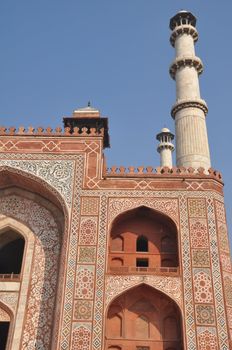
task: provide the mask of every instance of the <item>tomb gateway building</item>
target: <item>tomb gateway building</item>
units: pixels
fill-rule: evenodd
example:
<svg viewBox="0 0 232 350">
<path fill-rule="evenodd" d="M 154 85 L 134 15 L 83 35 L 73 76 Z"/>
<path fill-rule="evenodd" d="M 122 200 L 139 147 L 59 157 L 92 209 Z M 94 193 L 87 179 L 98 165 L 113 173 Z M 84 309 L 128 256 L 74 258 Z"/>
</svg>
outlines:
<svg viewBox="0 0 232 350">
<path fill-rule="evenodd" d="M 223 197 L 223 182 L 220 174 L 211 167 L 206 125 L 207 103 L 201 98 L 198 75 L 204 70 L 201 59 L 196 56 L 194 45 L 198 38 L 196 19 L 190 12 L 180 11 L 170 21 L 171 36 L 170 41 L 175 50 L 175 58 L 170 67 L 170 74 L 176 85 L 176 100 L 171 112 L 175 125 L 176 154 L 177 164 L 172 166 L 173 135 L 166 127 L 157 135 L 161 166 L 156 169 L 149 167 L 114 167 L 107 169 L 102 149 L 109 147 L 108 120 L 100 115 L 99 111 L 90 106 L 75 110 L 72 116 L 64 118 L 64 129 L 0 127 L 0 349 L 15 350 L 187 350 L 232 350 L 232 280 L 231 263 Z"/>
</svg>

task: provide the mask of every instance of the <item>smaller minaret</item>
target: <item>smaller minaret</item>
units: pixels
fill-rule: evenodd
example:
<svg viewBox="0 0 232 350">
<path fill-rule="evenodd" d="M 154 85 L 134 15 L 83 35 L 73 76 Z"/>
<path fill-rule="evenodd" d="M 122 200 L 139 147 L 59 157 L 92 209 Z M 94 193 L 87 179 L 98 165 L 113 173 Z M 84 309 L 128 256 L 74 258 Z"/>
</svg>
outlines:
<svg viewBox="0 0 232 350">
<path fill-rule="evenodd" d="M 172 153 L 174 150 L 174 144 L 173 146 L 172 141 L 174 138 L 174 134 L 172 134 L 168 128 L 162 128 L 161 132 L 158 135 L 157 133 L 156 139 L 160 142 L 157 148 L 157 150 L 160 154 L 160 166 L 163 167 L 167 167 L 172 168 Z"/>
</svg>

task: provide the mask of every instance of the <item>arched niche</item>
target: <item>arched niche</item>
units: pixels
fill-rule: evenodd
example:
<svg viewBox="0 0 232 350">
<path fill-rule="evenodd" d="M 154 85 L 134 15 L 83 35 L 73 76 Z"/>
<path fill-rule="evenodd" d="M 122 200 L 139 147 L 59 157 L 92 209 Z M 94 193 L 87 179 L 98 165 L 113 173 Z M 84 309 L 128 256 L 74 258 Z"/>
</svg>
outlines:
<svg viewBox="0 0 232 350">
<path fill-rule="evenodd" d="M 116 217 L 111 226 L 109 241 L 109 250 L 108 263 L 109 271 L 113 268 L 112 273 L 116 271 L 112 264 L 115 258 L 123 259 L 123 270 L 118 270 L 119 273 L 124 271 L 133 273 L 146 270 L 149 273 L 149 268 L 153 268 L 150 271 L 154 272 L 154 267 L 158 272 L 158 268 L 167 267 L 174 267 L 178 268 L 179 264 L 178 253 L 178 237 L 176 224 L 167 216 L 159 212 L 144 206 L 139 207 L 125 212 Z M 118 250 L 114 248 L 118 246 Z"/>
<path fill-rule="evenodd" d="M 37 347 L 49 348 L 52 346 L 56 347 L 57 338 L 52 337 L 52 332 L 56 332 L 56 327 L 58 327 L 61 308 L 57 304 L 57 311 L 56 308 L 55 299 L 60 298 L 63 288 L 63 274 L 64 264 L 59 264 L 60 259 L 66 254 L 66 242 L 67 236 L 65 232 L 68 227 L 68 211 L 65 202 L 56 190 L 39 178 L 18 170 L 10 169 L 0 169 L 0 206 L 1 210 L 0 225 L 0 232 L 4 221 L 6 231 L 10 228 L 24 237 L 26 250 L 24 255 L 27 259 L 31 256 L 32 258 L 31 263 L 25 262 L 26 269 L 21 270 L 21 284 L 20 293 L 22 293 L 22 303 L 19 294 L 19 307 L 15 316 L 15 322 L 14 329 L 18 331 L 12 335 L 12 345 L 14 349 L 27 349 L 30 343 Z M 29 309 L 24 306 L 28 304 L 33 305 L 35 318 L 31 317 Z M 43 294 L 40 298 L 36 298 L 40 290 Z M 27 295 L 27 300 L 23 296 Z M 60 277 L 58 280 L 58 273 Z"/>
<path fill-rule="evenodd" d="M 180 310 L 175 302 L 163 293 L 149 286 L 143 284 L 136 287 L 131 288 L 114 299 L 109 306 L 106 313 L 105 332 L 105 347 L 106 349 L 113 344 L 117 345 L 116 338 L 108 331 L 112 325 L 111 320 L 119 314 L 122 318 L 122 335 L 118 341 L 118 346 L 127 349 L 131 348 L 136 349 L 136 343 L 138 346 L 138 340 L 141 346 L 147 347 L 151 350 L 160 349 L 160 346 L 178 349 L 182 349 L 182 319 Z M 175 328 L 170 329 L 171 326 Z"/>
</svg>

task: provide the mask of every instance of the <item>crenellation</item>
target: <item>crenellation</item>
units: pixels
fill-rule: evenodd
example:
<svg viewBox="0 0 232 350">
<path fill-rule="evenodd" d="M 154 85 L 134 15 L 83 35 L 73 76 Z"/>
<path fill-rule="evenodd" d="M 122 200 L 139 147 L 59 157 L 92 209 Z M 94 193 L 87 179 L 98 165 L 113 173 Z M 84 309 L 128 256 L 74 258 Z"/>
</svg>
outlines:
<svg viewBox="0 0 232 350">
<path fill-rule="evenodd" d="M 208 177 L 214 178 L 221 182 L 222 182 L 222 177 L 221 173 L 211 168 L 207 172 L 203 167 L 195 168 L 191 167 L 187 168 L 182 166 L 183 167 L 174 167 L 170 168 L 166 166 L 164 167 L 158 167 L 154 168 L 150 166 L 144 167 L 145 166 L 133 167 L 132 166 L 126 167 L 122 166 L 116 167 L 118 166 L 113 166 L 106 169 L 106 176 L 114 176 L 121 177 L 126 176 L 126 177 L 130 176 L 137 177 L 141 176 L 152 177 L 156 177 L 161 175 L 164 176 L 169 176 L 173 177 L 178 176 L 182 177 L 184 175 L 188 177 L 198 177 L 200 176 L 204 178 L 210 178 Z"/>
<path fill-rule="evenodd" d="M 103 136 L 104 134 L 104 128 L 99 128 L 101 129 L 96 128 L 78 127 L 74 127 L 73 129 L 70 127 L 65 127 L 64 129 L 60 127 L 55 127 L 57 128 L 53 129 L 50 127 L 43 128 L 45 127 L 40 126 L 36 128 L 29 126 L 27 129 L 23 126 L 18 127 L 18 129 L 15 127 L 9 127 L 9 128 L 1 126 L 0 129 L 0 136 L 17 136 L 21 135 L 26 136 L 77 136 Z"/>
</svg>

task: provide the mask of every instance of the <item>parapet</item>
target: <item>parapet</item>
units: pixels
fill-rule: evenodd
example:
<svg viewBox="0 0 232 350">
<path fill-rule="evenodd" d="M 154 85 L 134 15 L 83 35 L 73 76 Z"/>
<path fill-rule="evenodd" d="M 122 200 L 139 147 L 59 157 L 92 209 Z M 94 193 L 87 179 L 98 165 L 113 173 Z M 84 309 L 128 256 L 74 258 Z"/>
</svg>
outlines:
<svg viewBox="0 0 232 350">
<path fill-rule="evenodd" d="M 46 128 L 40 127 L 35 128 L 31 126 L 27 128 L 20 126 L 19 128 L 13 127 L 5 128 L 7 127 L 0 127 L 0 136 L 47 136 L 51 137 L 64 136 L 70 136 L 68 137 L 77 136 L 103 136 L 104 134 L 104 128 L 98 128 L 76 127 L 72 128 L 70 127 L 66 127 L 63 129 L 60 127 L 53 128 L 49 127 Z"/>
<path fill-rule="evenodd" d="M 191 167 L 187 168 L 183 167 L 171 167 L 173 168 L 165 167 L 158 167 L 154 168 L 151 166 L 143 167 L 145 166 L 138 167 L 128 166 L 130 167 L 118 166 L 112 166 L 111 168 L 107 168 L 105 172 L 106 177 L 145 177 L 143 178 L 150 177 L 159 177 L 161 176 L 170 177 L 193 178 L 191 177 L 206 178 L 212 178 L 222 183 L 223 183 L 222 177 L 221 173 L 211 168 L 206 171 L 205 169 L 201 167 L 197 169 Z"/>
</svg>

